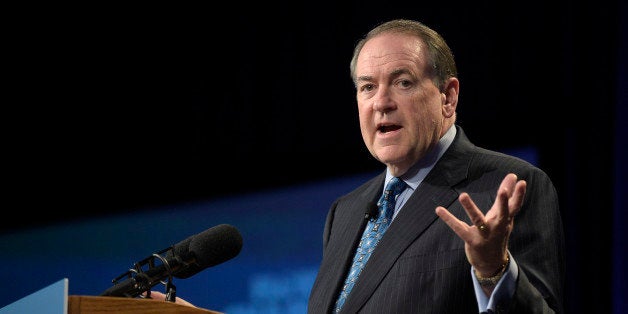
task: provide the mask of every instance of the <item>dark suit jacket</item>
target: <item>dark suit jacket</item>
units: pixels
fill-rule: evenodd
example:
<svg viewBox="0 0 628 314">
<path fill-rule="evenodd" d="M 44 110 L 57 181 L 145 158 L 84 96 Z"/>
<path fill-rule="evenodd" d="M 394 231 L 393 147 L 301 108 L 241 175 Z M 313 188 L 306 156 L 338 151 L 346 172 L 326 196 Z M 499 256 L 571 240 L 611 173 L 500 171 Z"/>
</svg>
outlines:
<svg viewBox="0 0 628 314">
<path fill-rule="evenodd" d="M 457 199 L 461 192 L 467 192 L 482 211 L 486 212 L 494 203 L 497 189 L 506 174 L 512 172 L 527 182 L 526 196 L 522 208 L 514 220 L 515 225 L 509 241 L 509 249 L 519 268 L 515 294 L 510 304 L 500 304 L 496 310 L 505 313 L 543 313 L 562 312 L 562 299 L 564 268 L 564 239 L 557 194 L 551 180 L 544 172 L 523 160 L 474 146 L 459 126 L 458 131 L 453 143 L 402 208 L 373 253 L 343 307 L 342 313 L 440 313 L 479 313 L 470 268 L 464 249 L 464 243 L 435 213 L 436 206 L 442 205 L 460 219 L 470 224 L 469 218 Z M 384 172 L 334 202 L 328 214 L 323 235 L 323 258 L 309 298 L 308 313 L 331 313 L 349 267 L 365 223 L 364 215 L 369 203 L 375 201 L 381 194 L 385 177 Z"/>
</svg>

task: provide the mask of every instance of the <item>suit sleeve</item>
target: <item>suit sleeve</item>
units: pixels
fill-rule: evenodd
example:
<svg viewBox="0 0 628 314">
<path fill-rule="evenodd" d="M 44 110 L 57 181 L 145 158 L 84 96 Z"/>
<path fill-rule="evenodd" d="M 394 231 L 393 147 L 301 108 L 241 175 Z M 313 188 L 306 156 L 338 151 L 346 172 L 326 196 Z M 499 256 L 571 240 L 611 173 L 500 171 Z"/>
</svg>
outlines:
<svg viewBox="0 0 628 314">
<path fill-rule="evenodd" d="M 526 196 L 521 210 L 515 218 L 514 230 L 509 241 L 509 248 L 519 267 L 519 275 L 517 279 L 515 292 L 508 307 L 508 313 L 563 313 L 563 289 L 565 266 L 564 247 L 564 232 L 560 214 L 558 198 L 555 188 L 547 175 L 539 169 L 533 168 L 525 175 L 520 177 L 527 182 Z"/>
</svg>

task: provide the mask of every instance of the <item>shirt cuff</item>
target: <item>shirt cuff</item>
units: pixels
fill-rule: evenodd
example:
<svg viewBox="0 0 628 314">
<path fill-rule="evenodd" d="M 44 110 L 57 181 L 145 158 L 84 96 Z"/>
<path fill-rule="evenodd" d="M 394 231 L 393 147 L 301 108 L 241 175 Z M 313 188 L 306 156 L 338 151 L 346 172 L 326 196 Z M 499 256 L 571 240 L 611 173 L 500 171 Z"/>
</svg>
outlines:
<svg viewBox="0 0 628 314">
<path fill-rule="evenodd" d="M 474 268 L 471 266 L 471 272 L 473 279 L 475 293 L 480 313 L 484 313 L 488 311 L 494 311 L 497 305 L 507 303 L 511 299 L 514 294 L 516 282 L 518 275 L 518 268 L 516 262 L 510 253 L 508 252 L 510 260 L 508 267 L 496 285 L 491 295 L 487 297 L 479 283 L 475 275 Z"/>
</svg>

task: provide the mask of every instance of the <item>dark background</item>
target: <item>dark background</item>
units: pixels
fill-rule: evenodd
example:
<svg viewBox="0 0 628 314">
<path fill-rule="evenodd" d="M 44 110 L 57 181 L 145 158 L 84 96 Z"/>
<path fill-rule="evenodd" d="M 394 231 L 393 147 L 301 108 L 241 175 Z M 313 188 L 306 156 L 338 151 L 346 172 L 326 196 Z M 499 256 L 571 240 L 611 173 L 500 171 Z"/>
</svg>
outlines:
<svg viewBox="0 0 628 314">
<path fill-rule="evenodd" d="M 332 4 L 323 2 L 296 3 L 224 4 L 219 7 L 96 6 L 16 8 L 7 12 L 11 17 L 4 44 L 6 74 L 4 151 L 5 159 L 5 218 L 0 221 L 2 234 L 64 222 L 141 210 L 166 204 L 216 198 L 382 169 L 371 157 L 361 141 L 349 64 L 354 43 L 375 24 L 393 18 L 418 19 L 442 33 L 457 58 L 461 87 L 458 120 L 474 144 L 498 151 L 530 146 L 538 151 L 538 165 L 552 177 L 560 196 L 568 249 L 566 300 L 571 311 L 610 313 L 614 295 L 613 278 L 625 274 L 609 265 L 625 259 L 625 249 L 617 250 L 627 237 L 612 222 L 625 218 L 625 201 L 618 199 L 627 186 L 618 179 L 625 176 L 626 137 L 626 25 L 626 5 L 617 0 L 588 3 L 533 1 L 505 3 L 499 1 L 407 3 L 357 2 Z"/>
</svg>

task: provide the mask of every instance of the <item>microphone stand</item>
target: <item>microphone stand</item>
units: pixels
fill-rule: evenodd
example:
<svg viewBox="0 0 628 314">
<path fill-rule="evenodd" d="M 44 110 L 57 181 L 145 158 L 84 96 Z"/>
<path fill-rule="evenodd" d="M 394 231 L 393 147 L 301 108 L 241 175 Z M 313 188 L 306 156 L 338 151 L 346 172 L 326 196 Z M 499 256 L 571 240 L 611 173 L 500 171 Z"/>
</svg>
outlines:
<svg viewBox="0 0 628 314">
<path fill-rule="evenodd" d="M 150 277 L 146 273 L 146 272 L 156 268 L 156 260 L 159 260 L 164 266 L 168 274 L 167 281 L 158 281 L 165 286 L 165 300 L 171 302 L 175 302 L 176 298 L 176 287 L 173 283 L 173 276 L 172 269 L 167 259 L 160 255 L 174 250 L 174 245 L 167 248 L 152 254 L 152 255 L 134 264 L 133 268 L 130 269 L 112 280 L 114 286 L 123 279 L 129 279 L 133 278 L 134 283 L 133 285 L 140 293 L 139 298 L 150 298 L 150 289 L 158 283 L 153 283 Z M 146 294 L 142 296 L 140 292 L 146 292 Z M 127 295 L 130 297 L 134 297 L 137 295 Z"/>
</svg>

